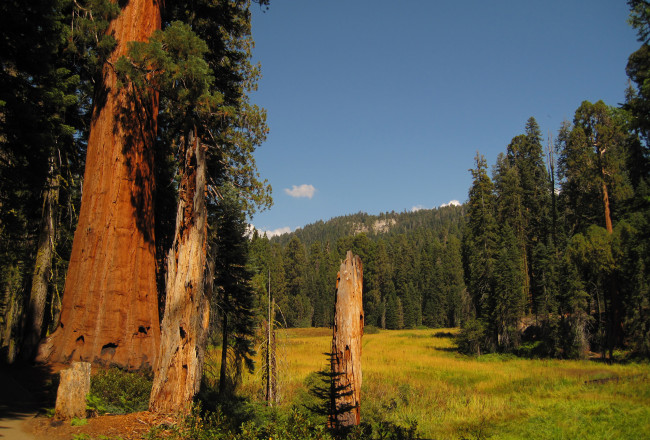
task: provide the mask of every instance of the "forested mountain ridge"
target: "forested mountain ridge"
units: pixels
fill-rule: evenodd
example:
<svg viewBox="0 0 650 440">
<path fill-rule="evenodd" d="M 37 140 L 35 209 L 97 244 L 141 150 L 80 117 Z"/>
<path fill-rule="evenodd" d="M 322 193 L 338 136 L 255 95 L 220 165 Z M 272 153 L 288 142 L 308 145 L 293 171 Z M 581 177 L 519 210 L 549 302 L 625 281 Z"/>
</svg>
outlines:
<svg viewBox="0 0 650 440">
<path fill-rule="evenodd" d="M 271 242 L 286 245 L 294 236 L 298 238 L 307 246 L 315 242 L 328 243 L 334 243 L 342 237 L 364 233 L 371 238 L 410 232 L 422 228 L 426 228 L 438 231 L 449 231 L 458 234 L 462 228 L 465 211 L 464 205 L 449 205 L 443 207 L 413 211 L 396 212 L 392 211 L 374 215 L 361 212 L 334 217 L 326 221 L 321 220 L 297 229 L 292 232 L 272 237 Z"/>
<path fill-rule="evenodd" d="M 269 284 L 279 308 L 276 318 L 290 327 L 331 326 L 336 276 L 340 263 L 348 249 L 360 256 L 363 264 L 363 298 L 366 324 L 391 329 L 421 326 L 456 326 L 461 324 L 462 308 L 466 305 L 460 244 L 465 220 L 465 207 L 461 205 L 409 212 L 372 215 L 361 213 L 333 218 L 326 222 L 317 222 L 291 233 L 269 239 L 255 231 L 251 241 L 250 256 L 251 270 L 255 273 L 254 284 L 261 301 L 265 299 Z"/>
</svg>

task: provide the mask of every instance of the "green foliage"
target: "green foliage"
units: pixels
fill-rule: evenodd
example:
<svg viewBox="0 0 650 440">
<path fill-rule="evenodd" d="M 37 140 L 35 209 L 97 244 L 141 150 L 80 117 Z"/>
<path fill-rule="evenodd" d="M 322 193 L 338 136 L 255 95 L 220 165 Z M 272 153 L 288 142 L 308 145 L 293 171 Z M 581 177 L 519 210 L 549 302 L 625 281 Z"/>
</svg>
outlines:
<svg viewBox="0 0 650 440">
<path fill-rule="evenodd" d="M 219 410 L 212 412 L 201 411 L 200 406 L 196 406 L 189 415 L 185 416 L 179 423 L 172 425 L 160 425 L 152 428 L 145 438 L 149 440 L 167 439 L 172 440 L 252 440 L 256 439 L 263 440 L 271 439 L 278 440 L 330 440 L 334 439 L 363 440 L 415 440 L 421 438 L 418 432 L 417 422 L 411 421 L 404 426 L 382 419 L 373 423 L 365 423 L 347 430 L 338 436 L 330 432 L 324 423 L 318 422 L 307 412 L 294 406 L 286 410 L 267 412 L 263 418 L 247 421 L 234 428 L 226 416 Z"/>
<path fill-rule="evenodd" d="M 364 334 L 376 334 L 380 332 L 380 330 L 378 327 L 371 325 L 365 325 L 364 328 Z"/>
<path fill-rule="evenodd" d="M 252 274 L 248 267 L 249 242 L 246 231 L 247 225 L 245 220 L 241 202 L 233 188 L 228 185 L 221 188 L 222 202 L 214 207 L 212 221 L 213 226 L 210 239 L 212 243 L 211 255 L 214 271 L 214 289 L 216 294 L 211 303 L 213 317 L 220 317 L 220 323 L 213 319 L 212 333 L 221 332 L 223 353 L 227 353 L 228 361 L 222 363 L 222 371 L 220 379 L 221 392 L 234 391 L 239 382 L 243 367 L 252 372 L 254 367 L 252 358 L 255 353 L 253 342 L 255 330 L 254 312 L 256 305 L 255 293 L 251 284 Z"/>
<path fill-rule="evenodd" d="M 113 367 L 105 370 L 101 370 L 91 378 L 91 391 L 87 397 L 87 404 L 88 408 L 99 413 L 122 414 L 143 411 L 148 408 L 152 382 L 151 372 L 127 372 L 117 368 Z"/>
<path fill-rule="evenodd" d="M 484 157 L 477 153 L 475 158 L 476 168 L 470 170 L 473 180 L 469 193 L 466 229 L 463 237 L 464 241 L 465 277 L 472 299 L 473 312 L 476 317 L 485 317 L 489 315 L 490 301 L 492 294 L 493 274 L 496 254 L 497 226 L 495 215 L 495 200 L 493 183 L 487 174 L 487 163 Z"/>
<path fill-rule="evenodd" d="M 459 333 L 457 335 L 456 342 L 459 352 L 472 355 L 479 355 L 491 349 L 487 332 L 487 326 L 485 322 L 479 319 L 472 319 L 465 322 Z"/>
<path fill-rule="evenodd" d="M 630 16 L 628 21 L 631 26 L 637 29 L 639 41 L 646 44 L 650 43 L 650 3 L 646 0 L 628 0 L 627 2 L 630 9 Z"/>
<path fill-rule="evenodd" d="M 489 303 L 489 318 L 490 326 L 495 334 L 498 350 L 509 351 L 518 346 L 519 340 L 519 333 L 517 326 L 524 313 L 525 302 L 524 279 L 525 274 L 522 270 L 520 247 L 512 230 L 507 223 L 500 230 L 497 258 L 495 265 L 495 272 L 493 281 L 494 291 Z"/>
<path fill-rule="evenodd" d="M 82 419 L 77 418 L 73 418 L 71 421 L 71 426 L 76 426 L 76 427 L 80 426 L 84 426 L 88 424 L 88 420 L 84 418 Z"/>
<path fill-rule="evenodd" d="M 0 322 L 10 330 L 9 346 L 2 347 L 4 361 L 13 361 L 20 345 L 26 314 L 21 310 L 30 292 L 30 280 L 34 267 L 40 222 L 43 211 L 45 194 L 54 187 L 58 193 L 58 201 L 53 206 L 56 234 L 52 241 L 58 252 L 52 265 L 47 302 L 51 312 L 46 317 L 43 327 L 52 326 L 58 312 L 56 291 L 63 283 L 70 245 L 66 238 L 77 221 L 74 213 L 80 182 L 80 167 L 83 161 L 83 132 L 88 119 L 88 108 L 84 105 L 88 97 L 90 77 L 82 72 L 76 63 L 84 64 L 88 62 L 87 53 L 77 58 L 71 54 L 70 46 L 74 45 L 73 30 L 75 21 L 71 19 L 71 10 L 77 10 L 77 6 L 66 0 L 31 2 L 27 5 L 16 1 L 5 1 L 0 6 L 0 37 L 4 43 L 0 53 L 0 106 L 2 115 L 0 122 L 0 240 L 0 267 L 19 269 L 10 276 L 0 275 L 0 288 L 7 293 L 0 301 Z M 96 22 L 103 21 L 102 15 L 97 15 Z"/>
</svg>

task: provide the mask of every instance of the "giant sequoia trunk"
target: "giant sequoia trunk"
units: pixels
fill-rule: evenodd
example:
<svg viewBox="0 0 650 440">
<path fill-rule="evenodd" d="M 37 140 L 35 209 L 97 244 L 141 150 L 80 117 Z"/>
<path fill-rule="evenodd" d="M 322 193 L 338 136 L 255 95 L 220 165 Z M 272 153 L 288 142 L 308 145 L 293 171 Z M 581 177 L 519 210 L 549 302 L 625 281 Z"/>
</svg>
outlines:
<svg viewBox="0 0 650 440">
<path fill-rule="evenodd" d="M 103 364 L 116 364 L 129 368 L 139 368 L 153 364 L 159 345 L 159 329 L 155 265 L 153 201 L 153 146 L 157 125 L 158 98 L 156 93 L 142 94 L 130 87 L 118 88 L 112 64 L 127 51 L 128 41 L 145 41 L 161 25 L 160 8 L 157 0 L 130 0 L 107 30 L 116 37 L 117 47 L 103 69 L 103 84 L 96 94 L 89 136 L 81 207 L 68 270 L 59 327 L 40 347 L 38 360 L 46 362 L 66 362 L 80 360 Z"/>
<path fill-rule="evenodd" d="M 332 347 L 332 371 L 336 390 L 334 414 L 330 415 L 329 425 L 336 429 L 360 424 L 360 394 L 362 382 L 361 357 L 364 320 L 362 301 L 362 289 L 363 277 L 362 264 L 360 258 L 348 251 L 345 259 L 342 263 L 338 274 Z"/>
<path fill-rule="evenodd" d="M 206 165 L 204 148 L 194 136 L 188 136 L 185 160 L 181 180 L 174 241 L 167 258 L 166 293 L 165 311 L 161 329 L 161 347 L 154 371 L 154 381 L 150 399 L 150 410 L 161 413 L 187 412 L 195 395 L 199 389 L 203 366 L 205 345 L 209 322 L 209 304 L 206 288 L 207 215 L 206 198 Z"/>
</svg>

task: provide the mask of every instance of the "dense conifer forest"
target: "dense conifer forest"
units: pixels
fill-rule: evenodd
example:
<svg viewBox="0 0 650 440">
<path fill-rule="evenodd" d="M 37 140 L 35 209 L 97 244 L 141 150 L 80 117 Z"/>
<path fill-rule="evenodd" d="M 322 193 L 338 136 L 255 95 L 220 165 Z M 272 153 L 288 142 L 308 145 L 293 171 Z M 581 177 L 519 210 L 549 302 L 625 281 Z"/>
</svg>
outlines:
<svg viewBox="0 0 650 440">
<path fill-rule="evenodd" d="M 412 328 L 423 325 L 435 327 L 452 327 L 460 325 L 463 309 L 469 306 L 463 275 L 461 252 L 461 239 L 465 221 L 465 208 L 461 206 L 450 206 L 431 210 L 373 215 L 358 213 L 308 225 L 292 233 L 268 239 L 255 231 L 251 241 L 251 266 L 256 271 L 255 286 L 261 298 L 265 297 L 269 275 L 271 290 L 279 306 L 276 319 L 290 327 L 331 326 L 336 276 L 339 265 L 348 249 L 361 257 L 364 267 L 364 306 L 366 325 L 391 329 Z"/>
</svg>

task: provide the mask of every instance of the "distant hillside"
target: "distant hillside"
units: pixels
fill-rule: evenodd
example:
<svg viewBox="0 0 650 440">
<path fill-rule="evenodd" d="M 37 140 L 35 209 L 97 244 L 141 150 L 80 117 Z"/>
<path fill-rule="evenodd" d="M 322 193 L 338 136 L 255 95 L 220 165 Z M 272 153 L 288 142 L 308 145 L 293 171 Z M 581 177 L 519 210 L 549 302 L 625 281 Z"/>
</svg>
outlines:
<svg viewBox="0 0 650 440">
<path fill-rule="evenodd" d="M 360 212 L 355 214 L 335 217 L 327 221 L 320 221 L 310 224 L 291 233 L 281 235 L 272 238 L 271 242 L 285 246 L 295 235 L 307 247 L 316 242 L 335 244 L 339 238 L 364 233 L 371 239 L 378 236 L 387 237 L 404 233 L 413 232 L 420 229 L 428 229 L 433 231 L 438 235 L 445 235 L 450 232 L 460 237 L 466 209 L 464 205 L 456 206 L 450 206 L 432 209 L 422 209 L 415 212 L 406 212 L 398 213 L 394 212 L 372 215 Z"/>
</svg>

